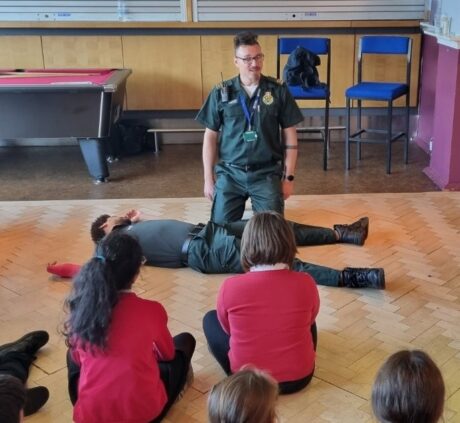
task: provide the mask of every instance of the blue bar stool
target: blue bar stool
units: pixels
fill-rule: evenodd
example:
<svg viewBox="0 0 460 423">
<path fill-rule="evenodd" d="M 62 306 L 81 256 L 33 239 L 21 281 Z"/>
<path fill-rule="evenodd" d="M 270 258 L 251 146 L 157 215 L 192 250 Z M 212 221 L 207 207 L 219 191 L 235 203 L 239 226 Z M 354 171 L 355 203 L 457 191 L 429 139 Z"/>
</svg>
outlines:
<svg viewBox="0 0 460 423">
<path fill-rule="evenodd" d="M 357 146 L 357 159 L 361 160 L 361 143 L 385 143 L 387 147 L 387 159 L 386 168 L 387 174 L 391 174 L 391 153 L 392 143 L 401 138 L 405 137 L 404 152 L 404 162 L 408 164 L 409 130 L 410 77 L 411 69 L 411 53 L 412 41 L 409 37 L 397 36 L 363 36 L 359 41 L 358 62 L 358 83 L 345 91 L 347 112 L 345 153 L 346 169 L 350 169 L 350 143 L 355 142 Z M 406 82 L 378 82 L 363 80 L 362 69 L 364 58 L 366 54 L 389 55 L 406 55 Z M 362 100 L 368 100 L 383 101 L 387 103 L 387 130 L 371 129 L 364 129 L 361 124 L 362 110 Z M 393 110 L 393 101 L 405 95 L 405 131 L 393 134 L 392 130 Z M 351 100 L 357 100 L 357 131 L 351 134 Z M 366 134 L 381 134 L 379 136 L 362 137 Z"/>
</svg>

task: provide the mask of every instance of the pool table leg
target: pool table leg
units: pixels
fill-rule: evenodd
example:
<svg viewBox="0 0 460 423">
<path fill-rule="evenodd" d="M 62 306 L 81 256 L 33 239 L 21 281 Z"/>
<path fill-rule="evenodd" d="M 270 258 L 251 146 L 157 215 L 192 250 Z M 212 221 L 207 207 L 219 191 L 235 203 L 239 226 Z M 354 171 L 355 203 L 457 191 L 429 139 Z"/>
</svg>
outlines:
<svg viewBox="0 0 460 423">
<path fill-rule="evenodd" d="M 107 181 L 109 174 L 107 163 L 105 155 L 104 143 L 102 139 L 95 139 L 86 138 L 82 139 L 79 139 L 79 143 L 82 154 L 90 174 L 93 177 L 96 184 Z"/>
</svg>

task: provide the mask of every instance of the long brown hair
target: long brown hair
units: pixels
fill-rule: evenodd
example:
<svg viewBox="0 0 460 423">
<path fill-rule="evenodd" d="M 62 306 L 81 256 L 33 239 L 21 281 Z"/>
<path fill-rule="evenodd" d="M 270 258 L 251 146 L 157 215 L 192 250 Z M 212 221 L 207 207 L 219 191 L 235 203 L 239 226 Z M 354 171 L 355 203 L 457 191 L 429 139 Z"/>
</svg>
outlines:
<svg viewBox="0 0 460 423">
<path fill-rule="evenodd" d="M 425 352 L 418 350 L 402 350 L 390 356 L 380 369 L 375 380 L 372 391 L 372 407 L 375 415 L 380 422 L 387 423 L 436 423 L 440 418 L 443 412 L 444 404 L 445 387 L 440 370 L 429 356 Z"/>
<path fill-rule="evenodd" d="M 241 263 L 243 268 L 247 271 L 251 267 L 257 265 L 267 265 L 279 263 L 284 263 L 291 267 L 297 252 L 295 238 L 292 227 L 279 213 L 271 211 L 257 213 L 253 216 L 246 225 L 242 236 L 241 247 Z"/>
<path fill-rule="evenodd" d="M 221 381 L 212 388 L 208 400 L 208 417 L 209 423 L 274 423 L 276 419 L 276 404 L 278 396 L 278 387 L 276 382 L 266 373 L 256 369 L 249 368 L 245 368 Z"/>
<path fill-rule="evenodd" d="M 98 245 L 95 256 L 85 263 L 74 281 L 72 290 L 65 302 L 65 307 L 69 313 L 64 326 L 64 332 L 69 346 L 76 338 L 81 343 L 83 348 L 87 350 L 105 349 L 107 346 L 109 329 L 114 308 L 118 302 L 121 290 L 130 289 L 139 272 L 143 259 L 141 247 L 137 241 L 131 236 L 115 231 L 106 236 Z"/>
</svg>

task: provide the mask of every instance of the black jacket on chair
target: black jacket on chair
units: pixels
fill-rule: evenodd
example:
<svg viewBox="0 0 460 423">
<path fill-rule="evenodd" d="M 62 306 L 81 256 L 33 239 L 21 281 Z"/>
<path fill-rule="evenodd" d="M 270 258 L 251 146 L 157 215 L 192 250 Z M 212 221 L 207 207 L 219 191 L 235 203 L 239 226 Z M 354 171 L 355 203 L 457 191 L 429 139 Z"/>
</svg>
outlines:
<svg viewBox="0 0 460 423">
<path fill-rule="evenodd" d="M 319 75 L 316 66 L 320 65 L 321 61 L 319 56 L 301 46 L 297 46 L 290 54 L 283 71 L 283 78 L 288 85 L 297 86 L 301 85 L 304 88 L 308 88 L 320 85 Z"/>
</svg>

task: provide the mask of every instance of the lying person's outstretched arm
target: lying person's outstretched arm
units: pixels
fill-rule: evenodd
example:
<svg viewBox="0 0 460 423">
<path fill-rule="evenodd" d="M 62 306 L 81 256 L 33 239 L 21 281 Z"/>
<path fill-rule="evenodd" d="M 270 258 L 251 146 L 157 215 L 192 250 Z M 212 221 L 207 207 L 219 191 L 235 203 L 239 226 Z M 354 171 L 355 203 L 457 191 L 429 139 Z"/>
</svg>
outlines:
<svg viewBox="0 0 460 423">
<path fill-rule="evenodd" d="M 76 264 L 72 263 L 60 263 L 55 262 L 47 264 L 47 272 L 59 277 L 64 278 L 72 278 L 80 271 L 81 265 Z"/>
</svg>

